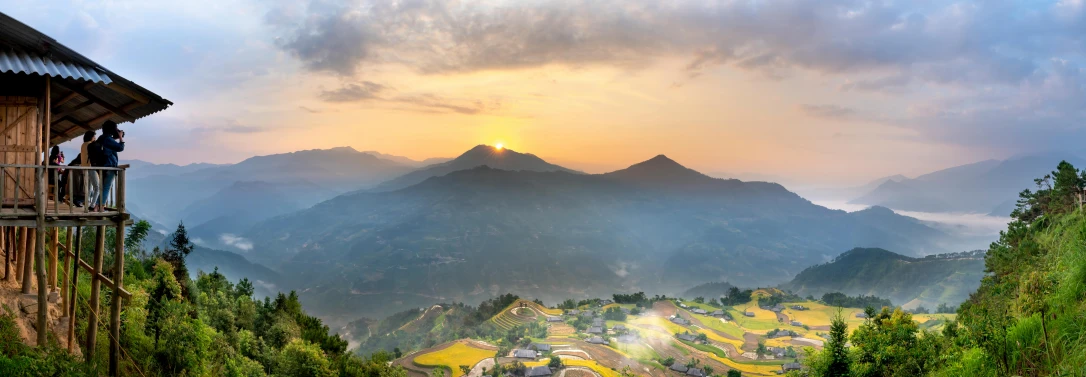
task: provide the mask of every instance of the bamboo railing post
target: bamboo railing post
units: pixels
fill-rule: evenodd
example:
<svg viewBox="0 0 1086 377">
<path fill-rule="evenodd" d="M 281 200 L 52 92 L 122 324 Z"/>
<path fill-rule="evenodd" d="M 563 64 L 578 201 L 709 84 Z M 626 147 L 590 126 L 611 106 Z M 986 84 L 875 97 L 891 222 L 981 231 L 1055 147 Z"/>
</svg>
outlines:
<svg viewBox="0 0 1086 377">
<path fill-rule="evenodd" d="M 68 337 L 67 347 L 70 353 L 73 351 L 73 343 L 75 328 L 74 323 L 76 316 L 79 268 L 80 252 L 82 241 L 82 227 L 76 227 L 76 239 L 74 249 L 69 247 L 69 251 L 73 254 L 72 259 L 71 278 L 71 286 L 69 290 L 70 298 L 67 304 L 69 308 Z"/>
<path fill-rule="evenodd" d="M 92 360 L 94 356 L 98 327 L 99 313 L 100 305 L 99 305 L 101 281 L 98 277 L 102 269 L 105 232 L 105 226 L 97 226 L 96 231 L 93 262 L 93 271 L 90 271 L 91 281 L 90 304 L 89 321 L 87 331 L 87 348 L 84 353 L 86 361 Z"/>
</svg>

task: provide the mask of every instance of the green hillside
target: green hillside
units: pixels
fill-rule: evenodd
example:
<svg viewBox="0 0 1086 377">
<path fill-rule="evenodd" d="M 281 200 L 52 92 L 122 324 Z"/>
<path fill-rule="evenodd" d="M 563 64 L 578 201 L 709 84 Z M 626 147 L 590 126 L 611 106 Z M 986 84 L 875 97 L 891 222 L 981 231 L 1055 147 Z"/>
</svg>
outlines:
<svg viewBox="0 0 1086 377">
<path fill-rule="evenodd" d="M 984 251 L 934 255 L 923 258 L 913 258 L 877 248 L 855 248 L 842 254 L 830 262 L 809 267 L 797 275 L 791 282 L 783 284 L 779 287 L 802 296 L 812 295 L 818 297 L 825 293 L 840 292 L 850 295 L 871 295 L 888 298 L 895 304 L 909 309 L 921 306 L 931 309 L 940 304 L 955 306 L 966 300 L 979 285 L 984 273 Z"/>
<path fill-rule="evenodd" d="M 804 376 L 951 376 L 987 377 L 1004 376 L 1083 376 L 1086 370 L 1086 278 L 1086 214 L 1082 207 L 1081 196 L 1086 185 L 1086 172 L 1080 172 L 1069 163 L 1061 162 L 1057 170 L 1037 180 L 1037 191 L 1024 190 L 1012 215 L 1013 220 L 986 253 L 985 274 L 978 289 L 958 310 L 957 322 L 948 321 L 939 333 L 919 329 L 908 313 L 886 309 L 880 313 L 870 310 L 866 321 L 850 335 L 844 331 L 844 321 L 836 319 L 823 352 L 809 351 Z"/>
</svg>

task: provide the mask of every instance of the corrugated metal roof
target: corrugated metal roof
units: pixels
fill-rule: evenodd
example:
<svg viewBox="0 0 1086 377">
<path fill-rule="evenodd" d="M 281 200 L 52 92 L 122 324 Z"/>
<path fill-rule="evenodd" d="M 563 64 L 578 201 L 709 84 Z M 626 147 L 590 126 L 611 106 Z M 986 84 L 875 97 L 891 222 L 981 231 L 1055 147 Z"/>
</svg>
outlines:
<svg viewBox="0 0 1086 377">
<path fill-rule="evenodd" d="M 0 50 L 0 72 L 21 73 L 88 81 L 105 84 L 110 84 L 112 81 L 108 75 L 93 68 L 77 64 L 54 60 L 47 57 L 32 55 L 19 51 L 12 51 Z"/>
</svg>

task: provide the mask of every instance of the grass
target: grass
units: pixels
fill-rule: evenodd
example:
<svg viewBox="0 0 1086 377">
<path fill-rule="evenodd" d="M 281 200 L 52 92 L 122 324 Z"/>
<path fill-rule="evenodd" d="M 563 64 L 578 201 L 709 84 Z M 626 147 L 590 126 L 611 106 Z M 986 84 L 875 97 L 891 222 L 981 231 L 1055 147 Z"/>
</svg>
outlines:
<svg viewBox="0 0 1086 377">
<path fill-rule="evenodd" d="M 423 367 L 444 368 L 451 372 L 450 376 L 462 376 L 459 367 L 461 365 L 473 366 L 484 359 L 494 356 L 494 351 L 477 348 L 458 342 L 444 349 L 420 355 L 414 359 L 414 363 L 419 366 Z"/>
</svg>

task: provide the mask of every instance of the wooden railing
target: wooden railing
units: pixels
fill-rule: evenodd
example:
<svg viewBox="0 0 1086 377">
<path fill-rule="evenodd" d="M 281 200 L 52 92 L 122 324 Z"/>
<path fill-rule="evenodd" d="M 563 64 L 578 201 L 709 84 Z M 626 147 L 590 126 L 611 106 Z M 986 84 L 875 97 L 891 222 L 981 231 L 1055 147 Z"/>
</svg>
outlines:
<svg viewBox="0 0 1086 377">
<path fill-rule="evenodd" d="M 126 185 L 125 173 L 127 165 L 117 167 L 47 166 L 16 164 L 0 164 L 0 217 L 4 218 L 33 216 L 39 212 L 38 203 L 45 203 L 44 213 L 48 217 L 106 217 L 124 213 Z M 47 186 L 39 190 L 39 174 L 44 168 Z M 113 180 L 109 192 L 104 192 L 106 179 Z M 46 200 L 39 202 L 38 194 L 46 196 Z"/>
</svg>

